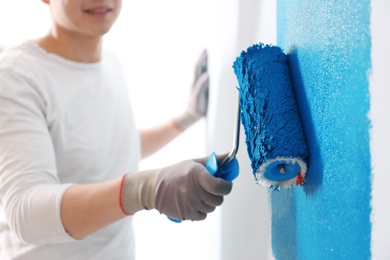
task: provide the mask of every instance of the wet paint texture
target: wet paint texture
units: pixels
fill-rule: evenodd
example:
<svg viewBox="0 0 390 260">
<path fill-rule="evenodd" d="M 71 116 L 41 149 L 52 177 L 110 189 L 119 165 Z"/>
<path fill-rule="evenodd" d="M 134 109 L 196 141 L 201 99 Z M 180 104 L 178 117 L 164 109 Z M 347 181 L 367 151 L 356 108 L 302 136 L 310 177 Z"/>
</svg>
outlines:
<svg viewBox="0 0 390 260">
<path fill-rule="evenodd" d="M 263 178 L 272 178 L 277 183 L 295 178 L 301 169 L 296 161 L 304 162 L 308 155 L 308 152 L 303 132 L 291 83 L 290 74 L 286 56 L 278 46 L 258 44 L 251 46 L 236 59 L 233 65 L 234 71 L 238 79 L 240 96 L 241 117 L 245 132 L 248 155 L 249 155 L 254 176 L 260 184 L 269 187 L 274 183 Z M 286 168 L 281 174 L 275 165 L 282 165 Z M 297 184 L 294 180 L 289 186 Z M 263 184 L 260 179 L 265 179 Z"/>
<path fill-rule="evenodd" d="M 309 168 L 304 186 L 282 191 L 270 191 L 272 210 L 272 246 L 276 259 L 370 259 L 371 168 L 369 144 L 369 133 L 370 123 L 368 117 L 369 107 L 368 78 L 371 64 L 370 55 L 370 1 L 363 0 L 347 1 L 295 1 L 279 0 L 277 4 L 278 44 L 288 54 L 293 85 L 309 149 Z"/>
</svg>

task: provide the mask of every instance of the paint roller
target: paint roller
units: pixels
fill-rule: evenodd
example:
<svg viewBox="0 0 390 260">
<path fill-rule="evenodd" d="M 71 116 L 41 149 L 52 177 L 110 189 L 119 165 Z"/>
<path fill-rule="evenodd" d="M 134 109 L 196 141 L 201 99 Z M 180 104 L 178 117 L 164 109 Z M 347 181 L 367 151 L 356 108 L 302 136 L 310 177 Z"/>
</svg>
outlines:
<svg viewBox="0 0 390 260">
<path fill-rule="evenodd" d="M 240 120 L 245 130 L 247 150 L 256 182 L 262 186 L 273 188 L 277 190 L 303 184 L 307 168 L 308 151 L 299 115 L 291 82 L 287 58 L 279 46 L 265 45 L 261 43 L 250 47 L 235 60 L 233 66 L 239 85 L 239 98 L 237 106 L 234 140 L 232 149 L 219 166 L 214 151 L 210 156 L 205 166 L 212 175 L 232 182 L 237 176 L 238 163 L 234 159 L 239 148 Z M 224 167 L 233 161 L 234 165 L 224 172 Z M 180 223 L 182 221 L 170 218 L 174 222 Z"/>
<path fill-rule="evenodd" d="M 271 187 L 277 190 L 303 184 L 307 168 L 308 151 L 291 82 L 287 57 L 279 47 L 260 43 L 250 46 L 247 50 L 242 52 L 233 63 L 234 72 L 238 80 L 241 112 L 241 121 L 243 125 L 246 138 L 247 151 L 250 159 L 254 177 L 257 183 L 265 187 Z"/>
</svg>

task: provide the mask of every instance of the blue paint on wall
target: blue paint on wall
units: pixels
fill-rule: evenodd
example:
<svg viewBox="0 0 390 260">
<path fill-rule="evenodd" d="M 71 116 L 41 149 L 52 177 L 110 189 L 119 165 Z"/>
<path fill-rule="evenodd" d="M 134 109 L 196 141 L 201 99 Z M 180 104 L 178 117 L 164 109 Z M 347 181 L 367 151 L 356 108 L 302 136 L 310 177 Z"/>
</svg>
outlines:
<svg viewBox="0 0 390 260">
<path fill-rule="evenodd" d="M 371 66 L 370 53 L 371 46 L 370 29 L 370 1 L 365 0 L 345 1 L 319 1 L 303 0 L 295 1 L 279 0 L 277 6 L 278 44 L 288 53 L 294 88 L 310 152 L 309 170 L 307 174 L 306 184 L 302 187 L 276 192 L 271 191 L 272 219 L 272 242 L 274 254 L 277 259 L 369 259 L 371 255 L 370 250 L 371 226 L 370 220 L 371 206 L 371 167 L 369 143 L 369 133 L 370 123 L 368 118 L 369 104 L 369 87 L 368 74 Z"/>
</svg>

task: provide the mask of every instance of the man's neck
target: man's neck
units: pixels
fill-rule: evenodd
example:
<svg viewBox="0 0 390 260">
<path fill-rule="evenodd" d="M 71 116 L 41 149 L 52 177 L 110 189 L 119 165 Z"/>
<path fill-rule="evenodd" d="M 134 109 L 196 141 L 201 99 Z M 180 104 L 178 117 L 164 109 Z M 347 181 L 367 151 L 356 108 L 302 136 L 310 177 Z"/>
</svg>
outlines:
<svg viewBox="0 0 390 260">
<path fill-rule="evenodd" d="M 38 45 L 50 53 L 56 54 L 66 59 L 72 60 L 78 62 L 88 63 L 92 63 L 97 62 L 101 60 L 102 40 L 102 37 L 91 37 L 71 32 L 52 29 L 47 35 L 41 38 L 36 41 Z"/>
</svg>

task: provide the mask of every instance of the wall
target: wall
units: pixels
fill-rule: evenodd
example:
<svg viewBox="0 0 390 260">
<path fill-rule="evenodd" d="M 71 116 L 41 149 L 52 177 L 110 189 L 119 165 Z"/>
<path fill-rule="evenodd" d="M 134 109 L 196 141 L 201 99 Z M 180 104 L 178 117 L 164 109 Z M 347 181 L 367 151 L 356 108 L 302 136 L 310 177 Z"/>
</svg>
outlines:
<svg viewBox="0 0 390 260">
<path fill-rule="evenodd" d="M 388 147 L 390 147 L 390 117 L 387 112 L 390 111 L 390 83 L 389 76 L 390 66 L 388 62 L 390 58 L 390 36 L 388 26 L 390 23 L 390 2 L 385 0 L 371 0 L 371 23 L 372 49 L 371 53 L 372 65 L 372 72 L 370 75 L 370 96 L 371 100 L 370 117 L 372 125 L 370 142 L 372 163 L 372 212 L 371 216 L 372 228 L 371 245 L 372 259 L 376 259 L 385 260 L 390 259 L 390 249 L 389 245 L 390 229 L 390 209 L 388 200 L 390 193 L 388 186 L 390 182 L 390 177 L 388 167 Z"/>
<path fill-rule="evenodd" d="M 246 0 L 221 0 L 210 2 L 209 8 L 214 11 L 215 18 L 208 48 L 210 52 L 210 73 L 211 77 L 210 88 L 210 109 L 207 123 L 208 129 L 208 151 L 229 152 L 233 144 L 233 135 L 237 97 L 237 81 L 232 66 L 234 61 L 241 51 L 256 42 L 263 41 L 270 43 L 276 43 L 276 1 Z M 227 196 L 220 211 L 219 225 L 221 230 L 219 242 L 220 252 L 220 259 L 227 260 L 245 259 L 249 260 L 260 259 L 272 259 L 271 242 L 271 229 L 270 209 L 267 189 L 263 189 L 256 185 L 254 181 L 244 139 L 243 129 L 241 129 L 240 147 L 237 155 L 240 165 L 240 175 L 234 182 L 232 193 Z"/>
<path fill-rule="evenodd" d="M 269 191 L 269 204 L 262 189 L 256 192 L 247 176 L 251 174 L 243 141 L 240 149 L 239 158 L 242 173 L 235 183 L 233 193 L 227 198 L 222 210 L 222 259 L 340 259 L 390 259 L 389 239 L 390 235 L 390 210 L 386 199 L 390 194 L 387 187 L 390 180 L 387 167 L 390 125 L 390 118 L 386 111 L 390 111 L 390 86 L 388 77 L 390 52 L 390 35 L 388 31 L 390 3 L 384 0 L 362 1 L 294 1 L 278 0 L 276 9 L 269 1 L 236 1 L 219 3 L 228 8 L 219 15 L 220 29 L 216 42 L 220 46 L 213 49 L 220 59 L 218 78 L 213 80 L 220 85 L 213 92 L 217 103 L 213 109 L 209 133 L 210 146 L 227 149 L 230 143 L 228 136 L 219 134 L 233 124 L 231 116 L 235 99 L 230 87 L 233 81 L 229 65 L 241 51 L 256 42 L 273 43 L 273 28 L 277 34 L 277 44 L 283 47 L 289 55 L 295 88 L 310 149 L 310 167 L 305 186 L 279 192 Z M 272 220 L 268 219 L 268 206 L 272 212 Z M 258 253 L 253 250 L 253 243 L 257 243 Z M 272 246 L 272 253 L 269 248 L 269 239 Z M 274 11 L 278 18 L 273 18 Z"/>
<path fill-rule="evenodd" d="M 293 81 L 310 151 L 309 169 L 305 186 L 286 191 L 272 193 L 272 228 L 274 255 L 279 259 L 370 259 L 371 169 L 369 141 L 370 122 L 367 115 L 370 109 L 368 72 L 371 68 L 370 8 L 370 1 L 347 1 L 335 3 L 335 1 L 284 1 L 278 1 L 278 44 L 288 52 Z"/>
</svg>

